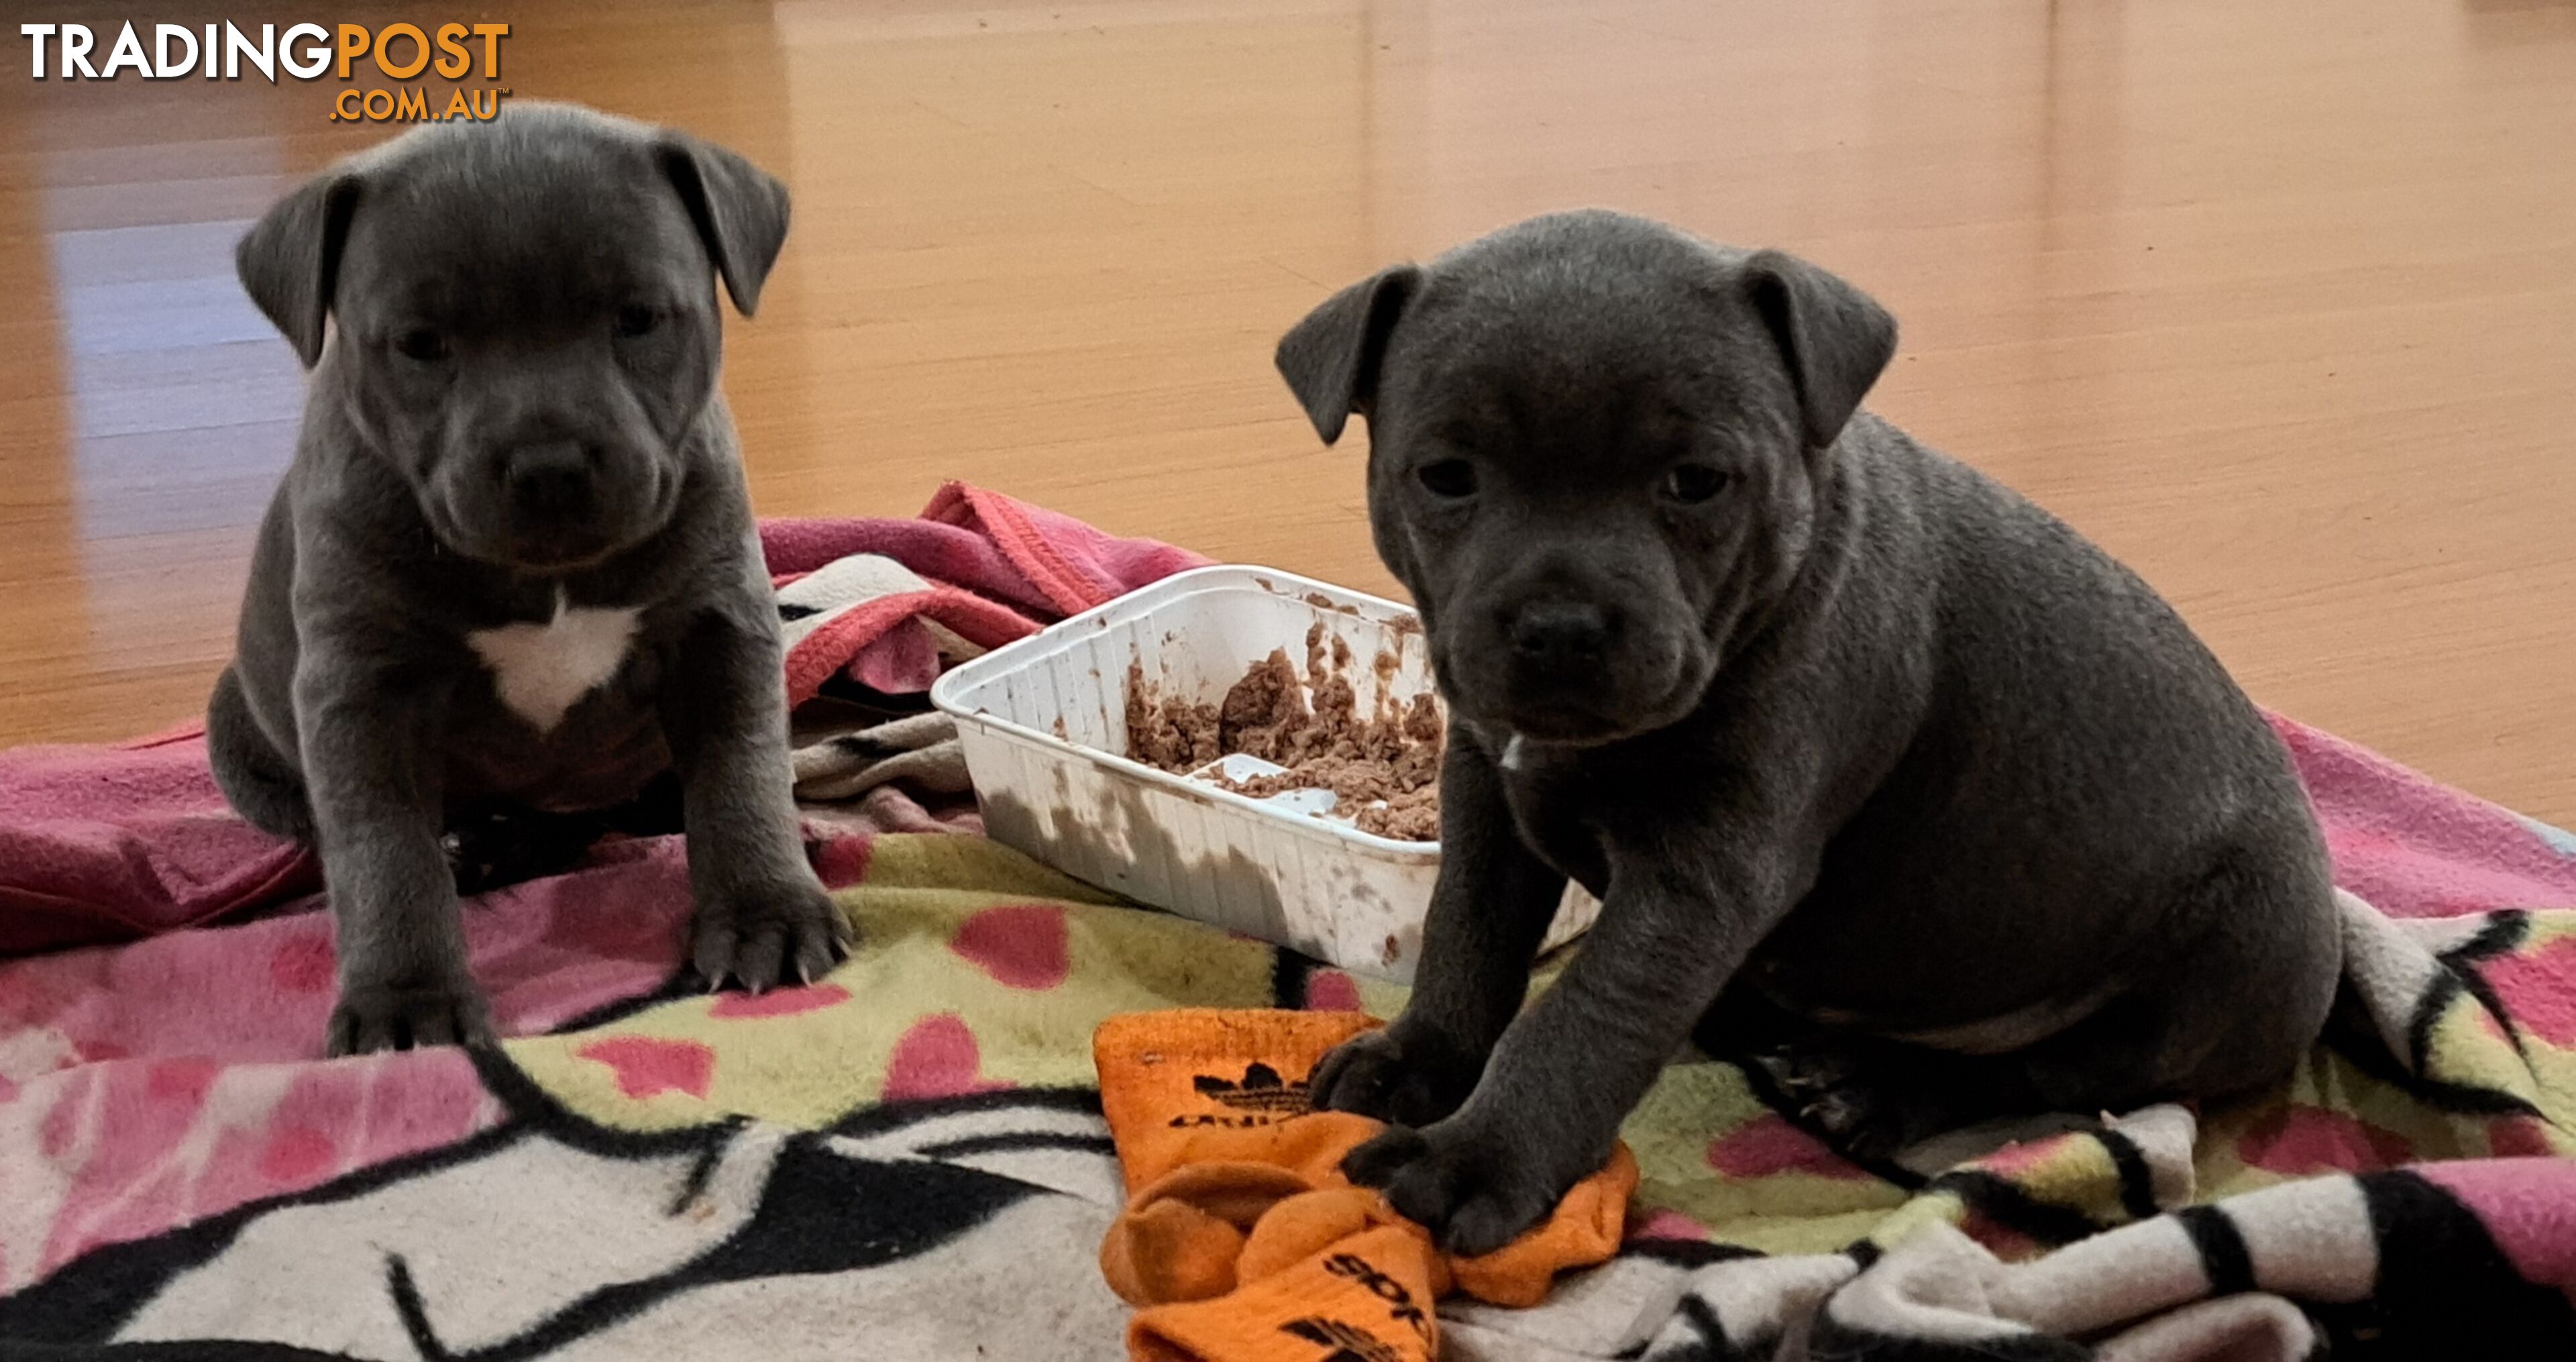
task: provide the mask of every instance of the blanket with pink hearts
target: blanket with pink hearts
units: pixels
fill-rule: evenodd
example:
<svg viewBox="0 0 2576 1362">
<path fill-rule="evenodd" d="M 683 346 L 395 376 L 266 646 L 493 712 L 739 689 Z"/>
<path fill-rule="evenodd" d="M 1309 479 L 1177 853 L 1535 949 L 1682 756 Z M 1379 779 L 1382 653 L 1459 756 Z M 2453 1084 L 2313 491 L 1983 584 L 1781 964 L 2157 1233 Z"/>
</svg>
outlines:
<svg viewBox="0 0 2576 1362">
<path fill-rule="evenodd" d="M 1121 1202 L 1087 1039 L 1106 1015 L 1173 1006 L 1398 1009 L 1402 991 L 1100 894 L 972 834 L 971 794 L 916 697 L 942 667 L 1198 559 L 959 487 L 918 520 L 766 526 L 788 632 L 811 853 L 862 937 L 853 959 L 810 989 L 704 997 L 681 983 L 686 872 L 674 839 L 611 840 L 575 871 L 469 899 L 466 935 L 507 1041 L 498 1049 L 318 1058 L 332 984 L 331 934 L 309 863 L 226 814 L 188 731 L 116 748 L 36 749 L 0 755 L 0 1026 L 0 1356 L 924 1358 L 1125 1356 L 1123 1305 L 1106 1291 L 1092 1255 Z M 1698 1055 L 1679 1059 L 1623 1132 L 1644 1170 L 1627 1248 L 1529 1310 L 1444 1306 L 1444 1356 L 1536 1362 L 1615 1358 L 2258 1358 L 2576 1355 L 2576 841 L 2309 729 L 2278 720 L 2327 829 L 2348 929 L 2347 1023 L 2271 1098 L 2223 1112 L 2152 1108 L 2029 1139 L 1928 1174 L 1845 1162 L 1752 1075 Z"/>
</svg>

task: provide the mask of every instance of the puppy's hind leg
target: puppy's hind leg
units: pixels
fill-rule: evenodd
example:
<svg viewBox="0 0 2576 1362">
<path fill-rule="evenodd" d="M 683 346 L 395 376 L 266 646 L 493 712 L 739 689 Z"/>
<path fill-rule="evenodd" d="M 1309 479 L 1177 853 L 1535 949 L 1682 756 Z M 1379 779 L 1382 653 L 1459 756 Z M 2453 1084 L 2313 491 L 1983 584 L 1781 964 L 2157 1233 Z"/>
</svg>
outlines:
<svg viewBox="0 0 2576 1362">
<path fill-rule="evenodd" d="M 206 734 L 209 760 L 216 782 L 232 807 L 249 823 L 274 835 L 309 845 L 314 842 L 314 823 L 306 787 L 301 777 L 278 753 L 258 725 L 233 669 L 228 666 L 218 679 L 209 704 Z"/>
<path fill-rule="evenodd" d="M 472 895 L 567 872 L 581 864 L 594 844 L 613 833 L 631 837 L 653 837 L 679 833 L 685 828 L 679 781 L 668 771 L 654 778 L 632 801 L 595 811 L 560 813 L 532 810 L 503 801 L 479 801 L 450 813 L 445 840 L 460 895 Z"/>
<path fill-rule="evenodd" d="M 2185 887 L 2173 910 L 2179 920 L 2204 924 L 2198 934 L 2176 941 L 2162 964 L 2093 1016 L 2029 1047 L 2021 1057 L 2036 1094 L 2054 1108 L 2119 1111 L 2157 1100 L 2221 1100 L 2260 1090 L 2287 1077 L 2315 1043 L 2332 1008 L 2343 970 L 2340 923 L 2321 847 L 2294 828 L 2271 841 L 2253 840 L 2218 856 L 2208 872 Z"/>
<path fill-rule="evenodd" d="M 450 859 L 458 894 L 469 896 L 567 872 L 582 862 L 589 850 L 610 828 L 609 816 L 601 813 L 551 813 L 496 803 L 476 805 L 451 816 L 444 843 Z"/>
<path fill-rule="evenodd" d="M 1931 1138 L 2036 1110 L 2038 1101 L 2017 1058 L 1960 1054 L 1827 1027 L 1773 1005 L 1746 986 L 1731 987 L 1704 1016 L 1693 1038 L 1705 1052 L 1744 1068 L 1765 1100 L 1849 1157 L 1865 1162 L 1911 1162 L 1912 1147 Z"/>
<path fill-rule="evenodd" d="M 1743 1062 L 1769 1080 L 1781 1103 L 1841 1152 L 1862 1162 L 1909 1162 L 1908 1151 L 1926 1140 L 2007 1118 L 2034 1114 L 2042 1110 L 2020 1066 L 2008 1057 L 1962 1055 L 1861 1036 L 1819 1038 L 1747 1057 Z"/>
</svg>

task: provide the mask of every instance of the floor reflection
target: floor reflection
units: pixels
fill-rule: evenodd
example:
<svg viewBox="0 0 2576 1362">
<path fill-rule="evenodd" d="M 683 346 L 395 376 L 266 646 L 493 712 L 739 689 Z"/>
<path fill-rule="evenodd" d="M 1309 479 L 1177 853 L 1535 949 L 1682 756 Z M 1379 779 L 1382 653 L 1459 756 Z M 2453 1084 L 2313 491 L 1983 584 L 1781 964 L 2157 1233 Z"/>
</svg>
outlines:
<svg viewBox="0 0 2576 1362">
<path fill-rule="evenodd" d="M 1540 209 L 1608 202 L 1741 242 L 1791 246 L 1862 282 L 1899 312 L 1905 348 L 1872 405 L 2065 514 L 2172 596 L 2259 698 L 2542 815 L 2576 821 L 2576 773 L 2546 756 L 2576 744 L 2563 678 L 2576 671 L 2576 562 L 2556 546 L 2576 508 L 2575 420 L 2576 214 L 2576 7 L 2544 0 L 2352 0 L 2333 17 L 2226 0 L 2107 3 L 1689 0 L 781 0 L 521 0 L 500 60 L 514 98 L 568 98 L 691 128 L 779 171 L 796 191 L 796 222 L 758 318 L 727 320 L 726 377 L 759 506 L 775 514 L 911 514 L 943 478 L 971 478 L 1111 526 L 1384 592 L 1363 517 L 1360 449 L 1319 450 L 1269 364 L 1277 334 L 1334 286 Z M 187 712 L 223 658 L 252 525 L 291 446 L 299 383 L 292 358 L 231 282 L 230 240 L 289 183 L 391 129 L 329 121 L 336 81 L 31 82 L 19 68 L 0 107 L 0 385 L 0 740 L 112 737 Z M 159 19 L 293 22 L 311 15 L 260 2 L 199 16 L 193 0 Z M 132 16 L 102 0 L 60 0 L 46 17 L 113 26 Z M 425 15 L 369 2 L 332 16 L 376 25 Z"/>
</svg>

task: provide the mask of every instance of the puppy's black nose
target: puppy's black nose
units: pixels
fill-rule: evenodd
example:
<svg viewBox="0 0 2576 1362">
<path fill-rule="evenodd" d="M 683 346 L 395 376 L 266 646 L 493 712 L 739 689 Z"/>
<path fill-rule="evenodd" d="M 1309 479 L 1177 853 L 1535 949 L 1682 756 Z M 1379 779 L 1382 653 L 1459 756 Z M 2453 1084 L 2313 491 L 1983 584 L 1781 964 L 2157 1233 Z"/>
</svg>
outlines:
<svg viewBox="0 0 2576 1362">
<path fill-rule="evenodd" d="M 522 447 L 512 452 L 506 461 L 505 477 L 512 506 L 522 514 L 547 521 L 571 519 L 588 514 L 593 507 L 596 470 L 589 452 L 579 443 L 564 441 Z"/>
<path fill-rule="evenodd" d="M 1551 668 L 1586 666 L 1600 663 L 1607 650 L 1613 625 L 1609 612 L 1599 605 L 1577 602 L 1541 602 L 1522 608 L 1511 623 L 1510 640 L 1515 654 L 1525 662 Z"/>
</svg>

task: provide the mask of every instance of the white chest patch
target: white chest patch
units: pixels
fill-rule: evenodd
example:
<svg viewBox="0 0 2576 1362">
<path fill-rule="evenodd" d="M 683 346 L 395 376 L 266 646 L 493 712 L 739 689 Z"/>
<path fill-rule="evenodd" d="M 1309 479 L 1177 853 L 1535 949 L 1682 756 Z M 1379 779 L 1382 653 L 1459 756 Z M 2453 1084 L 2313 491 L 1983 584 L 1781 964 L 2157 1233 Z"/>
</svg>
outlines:
<svg viewBox="0 0 2576 1362">
<path fill-rule="evenodd" d="M 470 633 L 466 640 L 493 675 L 496 692 L 505 705 L 541 731 L 551 731 L 580 699 L 612 678 L 621 667 L 637 630 L 640 612 L 635 609 L 570 608 L 559 594 L 553 619 L 543 624 L 521 622 Z"/>
</svg>

